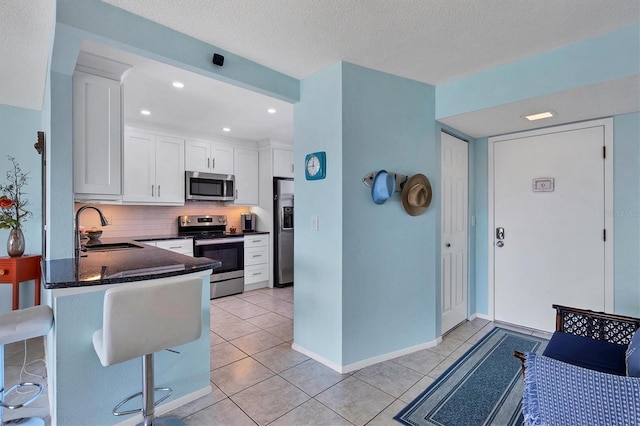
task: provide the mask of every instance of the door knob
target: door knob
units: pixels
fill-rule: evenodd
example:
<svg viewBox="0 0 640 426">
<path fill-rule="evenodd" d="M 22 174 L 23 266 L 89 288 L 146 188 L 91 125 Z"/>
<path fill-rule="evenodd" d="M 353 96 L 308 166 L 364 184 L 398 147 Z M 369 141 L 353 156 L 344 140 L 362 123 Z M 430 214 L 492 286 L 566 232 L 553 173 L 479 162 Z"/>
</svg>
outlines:
<svg viewBox="0 0 640 426">
<path fill-rule="evenodd" d="M 452 244 L 448 243 L 446 245 L 447 248 L 451 247 L 451 245 Z"/>
<path fill-rule="evenodd" d="M 504 246 L 504 242 L 503 241 L 499 241 L 495 244 L 499 247 L 503 247 Z"/>
</svg>

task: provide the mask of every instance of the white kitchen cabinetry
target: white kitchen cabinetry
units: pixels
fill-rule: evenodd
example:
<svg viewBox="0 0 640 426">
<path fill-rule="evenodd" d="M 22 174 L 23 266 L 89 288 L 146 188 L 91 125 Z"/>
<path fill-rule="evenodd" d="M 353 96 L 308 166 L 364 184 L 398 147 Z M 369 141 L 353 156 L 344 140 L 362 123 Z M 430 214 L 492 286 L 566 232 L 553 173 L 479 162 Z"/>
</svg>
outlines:
<svg viewBox="0 0 640 426">
<path fill-rule="evenodd" d="M 294 171 L 293 152 L 289 150 L 279 149 L 272 149 L 273 161 L 273 176 L 277 177 L 294 178 Z"/>
<path fill-rule="evenodd" d="M 133 204 L 137 203 L 165 205 L 184 205 L 184 140 L 172 137 L 157 135 L 146 132 L 126 129 L 125 133 L 124 154 L 124 189 L 123 202 Z"/>
<path fill-rule="evenodd" d="M 234 152 L 232 146 L 204 141 L 199 141 L 187 140 L 185 147 L 185 167 L 187 171 L 193 171 L 223 174 L 234 174 Z"/>
<path fill-rule="evenodd" d="M 239 205 L 257 205 L 259 201 L 259 156 L 256 150 L 241 148 L 235 148 L 234 157 L 235 186 L 236 196 L 234 204 Z"/>
<path fill-rule="evenodd" d="M 193 239 L 189 238 L 183 239 L 160 240 L 148 241 L 144 241 L 144 243 L 175 252 L 183 255 L 193 256 Z"/>
<path fill-rule="evenodd" d="M 80 201 L 93 199 L 110 200 L 120 200 L 122 196 L 122 179 L 121 156 L 122 150 L 121 87 L 120 82 L 111 79 L 76 71 L 73 76 L 73 144 L 74 188 L 75 198 Z"/>
<path fill-rule="evenodd" d="M 270 265 L 269 256 L 269 234 L 259 234 L 250 236 L 245 235 L 244 240 L 244 275 L 245 291 L 251 290 L 268 286 Z"/>
</svg>

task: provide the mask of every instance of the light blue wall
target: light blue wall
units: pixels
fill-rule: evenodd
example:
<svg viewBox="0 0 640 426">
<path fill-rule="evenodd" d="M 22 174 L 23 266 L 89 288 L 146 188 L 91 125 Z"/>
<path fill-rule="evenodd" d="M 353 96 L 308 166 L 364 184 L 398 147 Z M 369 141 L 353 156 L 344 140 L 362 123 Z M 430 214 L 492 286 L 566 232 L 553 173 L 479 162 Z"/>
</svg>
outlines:
<svg viewBox="0 0 640 426">
<path fill-rule="evenodd" d="M 474 146 L 475 155 L 474 162 L 474 171 L 473 178 L 475 185 L 475 206 L 476 210 L 475 247 L 475 281 L 476 313 L 484 314 L 488 314 L 488 293 L 489 289 L 488 278 L 488 269 L 489 265 L 488 250 L 488 138 L 483 138 L 475 141 Z"/>
<path fill-rule="evenodd" d="M 614 117 L 614 213 L 614 282 L 614 312 L 622 314 L 640 316 L 640 113 L 632 113 Z M 488 246 L 490 237 L 488 233 L 488 140 L 484 138 L 475 142 L 476 153 L 475 166 L 477 226 L 476 231 L 476 301 L 477 313 L 488 314 Z"/>
<path fill-rule="evenodd" d="M 435 138 L 435 91 L 432 86 L 350 64 L 343 63 L 343 107 L 342 241 L 343 251 L 342 268 L 344 365 L 427 342 L 437 337 L 439 316 L 436 271 L 439 198 L 437 197 L 425 213 L 414 217 L 407 214 L 402 207 L 399 193 L 382 205 L 377 205 L 372 201 L 369 188 L 362 183 L 363 177 L 373 171 L 384 169 L 407 175 L 422 173 L 429 177 L 434 188 L 439 188 L 438 170 L 439 162 Z"/>
<path fill-rule="evenodd" d="M 306 79 L 301 82 L 301 101 L 294 106 L 294 121 L 295 203 L 295 242 L 294 343 L 324 357 L 337 365 L 342 365 L 342 308 L 343 304 L 342 289 L 343 228 L 342 215 L 343 206 L 342 97 L 342 64 L 338 63 Z M 305 154 L 325 150 L 327 166 L 326 179 L 317 181 L 305 181 L 303 167 Z M 319 220 L 318 231 L 311 231 L 311 216 L 317 216 Z"/>
<path fill-rule="evenodd" d="M 437 87 L 437 100 L 436 119 L 448 117 L 579 87 L 622 78 L 638 74 L 640 59 L 640 24 L 635 24 L 625 28 L 567 46 L 562 47 L 442 84 Z"/>
<path fill-rule="evenodd" d="M 640 317 L 640 113 L 633 113 L 614 117 L 614 211 L 609 213 L 614 215 L 615 246 L 614 251 L 615 311 L 622 314 Z"/>
<path fill-rule="evenodd" d="M 37 131 L 41 130 L 41 111 L 26 109 L 0 104 L 0 181 L 3 185 L 10 183 L 6 178 L 6 173 L 13 167 L 7 156 L 15 157 L 22 171 L 28 174 L 28 185 L 23 189 L 24 197 L 29 203 L 27 209 L 32 212 L 32 216 L 25 222 L 22 227 L 26 242 L 25 254 L 41 254 L 42 241 L 41 236 L 41 158 L 33 146 L 37 139 Z M 20 307 L 33 306 L 34 298 L 34 285 L 32 281 L 20 285 Z M 11 311 L 11 285 L 0 285 L 0 312 Z M 0 255 L 6 256 L 6 242 L 8 238 L 9 230 L 0 229 Z"/>
</svg>

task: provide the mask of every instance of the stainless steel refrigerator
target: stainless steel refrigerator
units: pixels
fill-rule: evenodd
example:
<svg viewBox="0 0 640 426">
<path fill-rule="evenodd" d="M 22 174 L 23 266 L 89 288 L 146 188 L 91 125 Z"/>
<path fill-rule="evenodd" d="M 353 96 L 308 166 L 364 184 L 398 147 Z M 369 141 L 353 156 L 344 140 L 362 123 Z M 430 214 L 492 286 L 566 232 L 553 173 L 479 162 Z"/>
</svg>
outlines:
<svg viewBox="0 0 640 426">
<path fill-rule="evenodd" d="M 294 274 L 294 186 L 293 179 L 274 178 L 274 286 L 281 287 L 293 284 Z"/>
</svg>

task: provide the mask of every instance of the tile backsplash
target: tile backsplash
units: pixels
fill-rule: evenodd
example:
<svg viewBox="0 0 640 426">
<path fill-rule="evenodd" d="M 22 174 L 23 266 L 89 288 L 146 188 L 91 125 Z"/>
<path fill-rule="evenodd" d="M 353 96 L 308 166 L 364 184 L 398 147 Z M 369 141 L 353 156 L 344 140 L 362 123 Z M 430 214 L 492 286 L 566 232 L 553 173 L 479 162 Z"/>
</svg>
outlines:
<svg viewBox="0 0 640 426">
<path fill-rule="evenodd" d="M 183 215 L 200 215 L 211 214 L 227 216 L 227 229 L 234 226 L 241 231 L 241 213 L 248 211 L 247 207 L 233 207 L 222 206 L 217 203 L 199 202 L 188 202 L 183 206 L 153 206 L 92 204 L 101 210 L 109 222 L 110 226 L 102 227 L 97 212 L 90 210 L 85 210 L 80 216 L 80 225 L 88 229 L 93 227 L 102 228 L 104 238 L 117 238 L 142 237 L 147 236 L 151 237 L 169 235 L 177 233 L 177 217 Z M 75 211 L 87 204 L 75 203 Z"/>
</svg>

